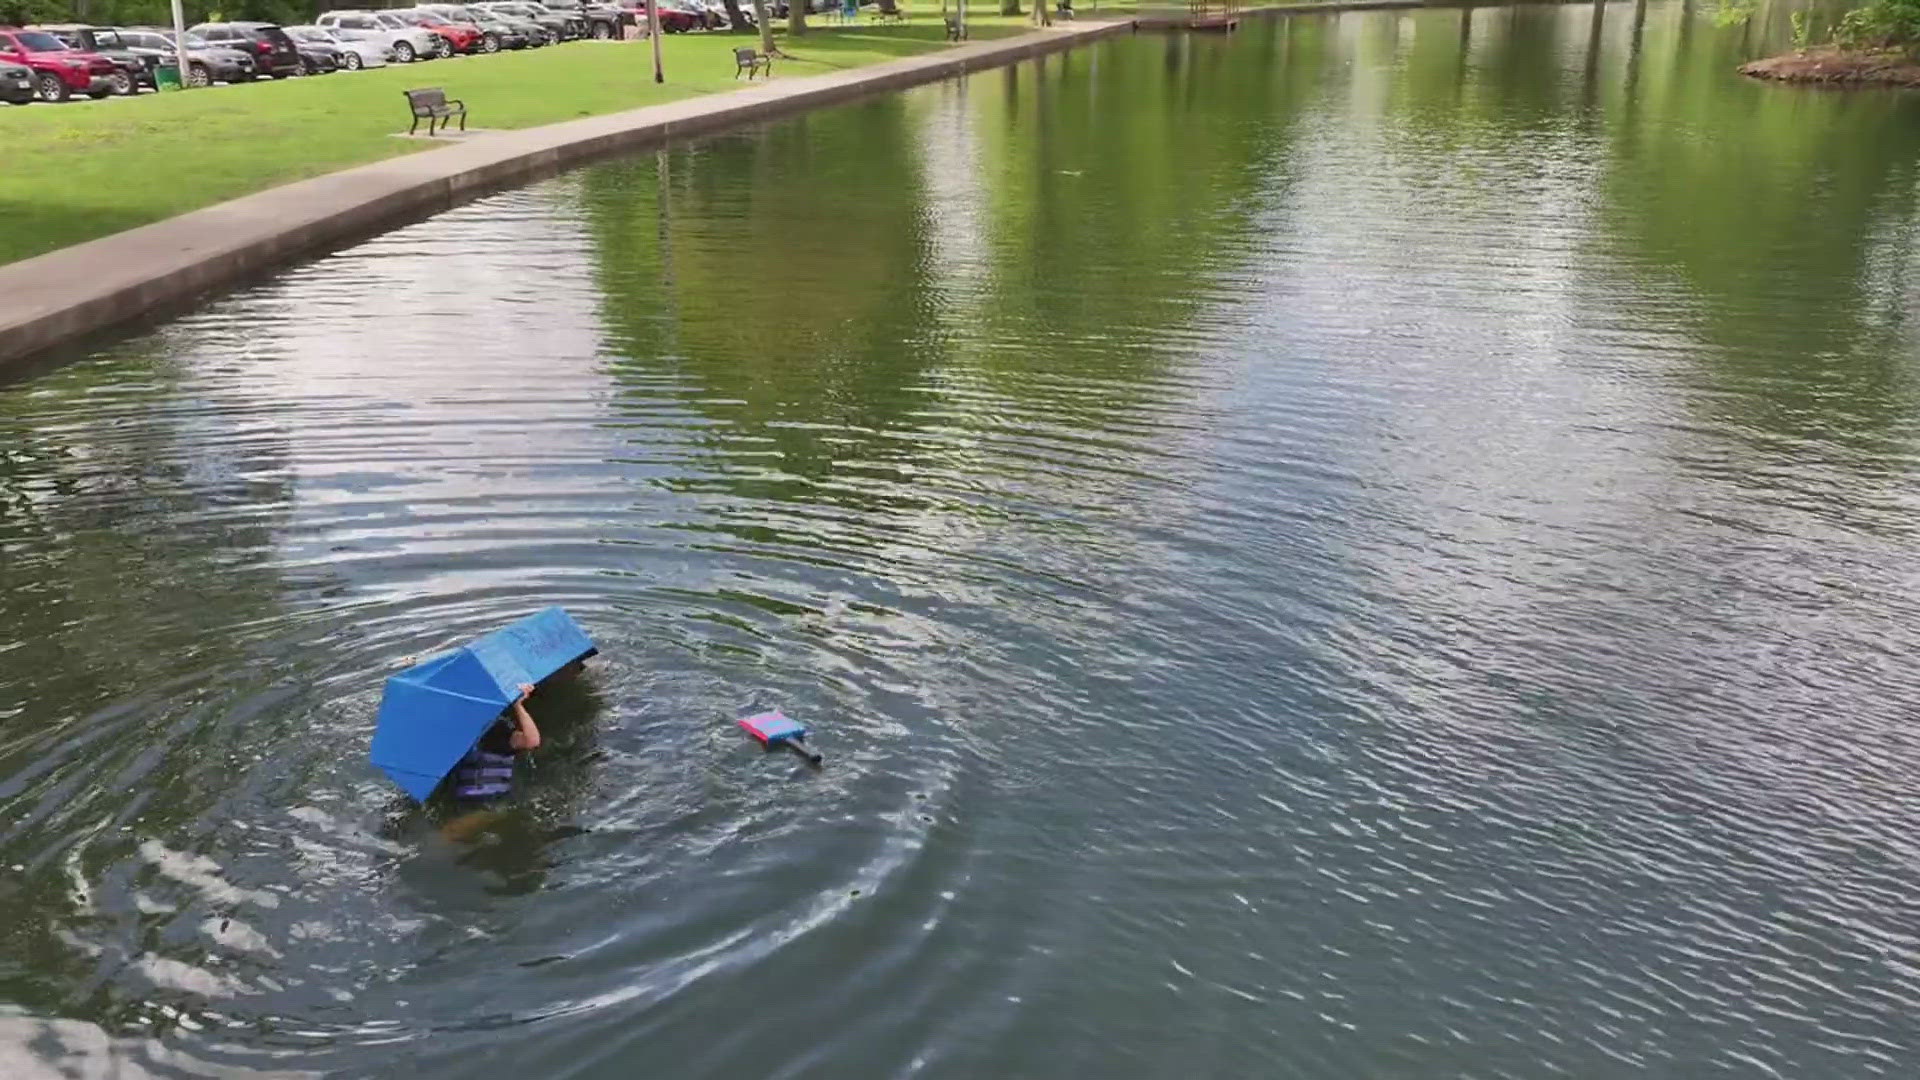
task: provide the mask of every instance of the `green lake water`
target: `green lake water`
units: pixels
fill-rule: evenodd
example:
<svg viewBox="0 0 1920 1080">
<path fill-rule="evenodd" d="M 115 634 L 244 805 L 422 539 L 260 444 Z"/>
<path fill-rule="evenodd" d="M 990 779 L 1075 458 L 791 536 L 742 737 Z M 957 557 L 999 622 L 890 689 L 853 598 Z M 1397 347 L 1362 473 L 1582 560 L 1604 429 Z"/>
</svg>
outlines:
<svg viewBox="0 0 1920 1080">
<path fill-rule="evenodd" d="M 165 320 L 68 350 L 0 389 L 0 1075 L 632 1078 L 1910 1077 L 1920 1072 L 1920 678 L 1920 197 L 1920 98 L 1745 83 L 1732 67 L 1785 45 L 1784 10 L 1735 29 L 1674 3 L 1252 19 L 1236 36 L 1140 36 L 564 174 L 316 258 Z M 603 649 L 586 679 L 535 698 L 547 740 L 500 827 L 476 843 L 451 843 L 365 762 L 381 680 L 405 661 L 557 602 Z M 757 751 L 731 720 L 775 706 L 813 726 L 825 769 Z"/>
</svg>

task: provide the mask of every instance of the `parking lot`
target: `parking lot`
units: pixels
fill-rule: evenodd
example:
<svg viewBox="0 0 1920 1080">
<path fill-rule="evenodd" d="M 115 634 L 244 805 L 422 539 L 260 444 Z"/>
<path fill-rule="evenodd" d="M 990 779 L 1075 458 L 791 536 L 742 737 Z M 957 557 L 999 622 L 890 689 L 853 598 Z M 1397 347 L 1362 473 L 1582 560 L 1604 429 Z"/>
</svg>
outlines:
<svg viewBox="0 0 1920 1080">
<path fill-rule="evenodd" d="M 582 41 L 610 42 L 646 35 L 650 20 L 643 0 L 602 3 L 583 0 L 486 0 L 470 4 L 428 3 L 409 8 L 328 10 L 304 26 L 244 21 L 202 21 L 186 29 L 183 66 L 170 27 L 73 23 L 0 27 L 0 100 L 19 105 L 133 97 L 183 83 L 186 87 L 239 86 L 290 78 L 322 76 L 544 48 Z M 751 4 L 741 4 L 730 14 L 723 0 L 658 0 L 660 28 L 666 34 L 705 33 L 752 27 Z M 822 7 L 830 0 L 810 0 Z"/>
</svg>

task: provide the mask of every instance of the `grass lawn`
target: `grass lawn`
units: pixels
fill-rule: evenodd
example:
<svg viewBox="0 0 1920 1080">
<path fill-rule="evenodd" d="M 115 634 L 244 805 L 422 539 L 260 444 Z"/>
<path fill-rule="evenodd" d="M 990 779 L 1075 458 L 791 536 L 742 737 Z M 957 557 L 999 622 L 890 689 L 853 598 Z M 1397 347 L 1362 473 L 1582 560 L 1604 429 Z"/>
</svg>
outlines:
<svg viewBox="0 0 1920 1080">
<path fill-rule="evenodd" d="M 400 90 L 435 85 L 468 102 L 472 127 L 521 128 L 737 88 L 731 49 L 757 42 L 753 36 L 706 33 L 663 36 L 665 84 L 652 83 L 649 43 L 573 42 L 537 50 L 464 57 L 316 77 L 126 98 L 0 108 L 0 265 L 280 184 L 430 147 L 430 143 L 392 138 L 409 120 Z M 776 79 L 823 73 L 946 48 L 943 26 L 922 0 L 907 26 L 817 24 L 799 38 L 780 37 L 781 48 L 796 59 L 775 61 Z M 1019 17 L 969 15 L 970 35 L 977 40 L 1018 34 L 1029 25 Z"/>
</svg>

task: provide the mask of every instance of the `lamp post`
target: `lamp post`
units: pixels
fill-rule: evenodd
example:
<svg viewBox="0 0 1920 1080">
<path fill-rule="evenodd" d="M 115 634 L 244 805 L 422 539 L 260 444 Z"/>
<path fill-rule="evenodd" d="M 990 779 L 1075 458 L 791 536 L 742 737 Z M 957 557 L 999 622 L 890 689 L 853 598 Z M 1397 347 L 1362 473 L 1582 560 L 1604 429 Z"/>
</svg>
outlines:
<svg viewBox="0 0 1920 1080">
<path fill-rule="evenodd" d="M 173 42 L 178 75 L 182 89 L 187 86 L 187 78 L 190 68 L 184 38 L 184 18 L 181 0 L 172 0 L 171 9 L 173 24 Z"/>
<path fill-rule="evenodd" d="M 654 81 L 658 84 L 664 82 L 661 45 L 661 31 L 658 10 L 659 0 L 647 0 L 647 6 L 654 71 Z"/>
</svg>

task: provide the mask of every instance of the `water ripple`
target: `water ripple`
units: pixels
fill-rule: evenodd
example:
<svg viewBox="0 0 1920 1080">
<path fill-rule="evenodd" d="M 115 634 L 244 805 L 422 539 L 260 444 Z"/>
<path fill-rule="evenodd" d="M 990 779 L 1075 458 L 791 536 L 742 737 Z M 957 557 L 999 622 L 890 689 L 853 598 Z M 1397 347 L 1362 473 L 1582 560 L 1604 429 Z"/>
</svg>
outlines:
<svg viewBox="0 0 1920 1080">
<path fill-rule="evenodd" d="M 1736 40 L 1667 4 L 1418 11 L 1260 22 L 1231 39 L 1145 36 L 588 170 L 497 196 L 309 262 L 0 390 L 0 725 L 1 1071 L 10 1076 L 464 1076 L 486 1067 L 552 1077 L 699 1076 L 1907 1076 L 1919 1065 L 1920 937 L 1910 930 L 1920 743 L 1911 732 L 1917 436 L 1909 307 L 1919 146 L 1906 99 L 1795 97 L 1723 75 Z M 590 676 L 535 701 L 548 737 L 516 811 L 482 843 L 450 842 L 364 765 L 382 675 L 547 603 L 567 604 L 602 646 Z M 746 745 L 730 720 L 775 705 L 815 725 L 824 771 Z"/>
</svg>

